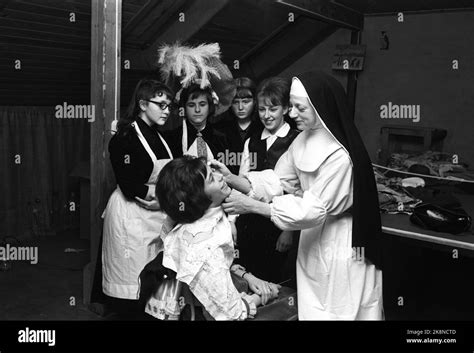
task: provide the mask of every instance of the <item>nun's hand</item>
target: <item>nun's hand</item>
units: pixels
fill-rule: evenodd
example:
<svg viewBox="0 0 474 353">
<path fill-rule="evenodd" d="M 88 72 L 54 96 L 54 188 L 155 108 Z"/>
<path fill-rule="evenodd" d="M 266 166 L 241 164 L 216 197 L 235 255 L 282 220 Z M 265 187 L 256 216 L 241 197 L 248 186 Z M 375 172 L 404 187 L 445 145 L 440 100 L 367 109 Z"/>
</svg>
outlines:
<svg viewBox="0 0 474 353">
<path fill-rule="evenodd" d="M 157 199 L 153 199 L 149 201 L 142 199 L 136 196 L 135 198 L 138 205 L 146 209 L 154 211 L 160 210 L 160 205 L 158 200 Z"/>
<path fill-rule="evenodd" d="M 223 175 L 224 177 L 225 178 L 231 175 L 233 175 L 232 174 L 228 168 L 227 169 L 226 165 L 214 159 L 209 162 L 210 167 L 216 171 L 217 172 Z"/>
<path fill-rule="evenodd" d="M 239 193 L 233 193 L 227 197 L 222 205 L 225 212 L 229 214 L 241 214 L 252 213 L 252 208 L 256 201 L 249 197 L 243 194 Z"/>
</svg>

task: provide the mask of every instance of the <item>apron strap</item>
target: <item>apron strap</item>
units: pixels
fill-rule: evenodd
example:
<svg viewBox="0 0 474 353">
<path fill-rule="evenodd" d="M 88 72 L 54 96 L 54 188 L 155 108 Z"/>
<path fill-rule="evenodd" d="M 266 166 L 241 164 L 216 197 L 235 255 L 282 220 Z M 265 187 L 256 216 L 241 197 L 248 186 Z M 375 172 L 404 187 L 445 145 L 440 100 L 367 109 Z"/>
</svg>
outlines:
<svg viewBox="0 0 474 353">
<path fill-rule="evenodd" d="M 138 124 L 134 122 L 132 125 L 135 129 L 137 133 L 137 135 L 143 146 L 151 158 L 154 164 L 156 164 L 157 159 L 156 156 L 147 142 L 138 126 Z"/>
<path fill-rule="evenodd" d="M 158 131 L 157 132 L 157 133 L 163 144 L 169 155 L 170 159 L 173 159 L 174 158 L 170 149 L 167 143 L 166 142 L 166 141 Z"/>
<path fill-rule="evenodd" d="M 136 123 L 132 123 L 142 144 L 146 150 L 149 154 L 153 161 L 158 160 L 155 155 L 148 143 L 141 132 L 141 131 Z M 173 160 L 173 156 L 171 151 L 166 141 L 158 131 L 157 130 L 157 134 L 166 150 L 171 160 L 172 158 Z"/>
</svg>

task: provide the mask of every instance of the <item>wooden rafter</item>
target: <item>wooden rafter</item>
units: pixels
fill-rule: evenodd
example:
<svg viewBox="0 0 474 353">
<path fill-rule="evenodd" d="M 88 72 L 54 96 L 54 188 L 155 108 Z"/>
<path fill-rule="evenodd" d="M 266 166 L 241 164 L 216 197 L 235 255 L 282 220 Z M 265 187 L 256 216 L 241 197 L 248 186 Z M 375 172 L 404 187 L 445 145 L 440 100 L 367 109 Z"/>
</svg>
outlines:
<svg viewBox="0 0 474 353">
<path fill-rule="evenodd" d="M 177 41 L 185 42 L 201 29 L 207 23 L 220 11 L 226 6 L 229 0 L 222 0 L 218 1 L 214 0 L 184 1 L 179 0 L 174 4 L 172 8 L 168 9 L 163 17 L 154 22 L 149 22 L 153 25 L 146 30 L 146 35 L 140 38 L 140 42 L 144 44 L 139 48 L 128 43 L 124 47 L 123 59 L 129 59 L 132 65 L 133 70 L 150 70 L 156 68 L 157 52 L 158 47 L 164 43 L 173 43 Z M 178 15 L 182 11 L 185 15 L 185 22 L 180 22 Z"/>
<path fill-rule="evenodd" d="M 336 3 L 326 1 L 304 0 L 276 0 L 277 3 L 290 9 L 297 13 L 301 14 L 326 23 L 353 30 L 361 30 L 363 26 L 363 14 Z"/>
<path fill-rule="evenodd" d="M 257 79 L 257 80 L 277 74 L 282 71 L 296 60 L 313 48 L 326 38 L 337 30 L 336 26 L 325 23 L 303 16 L 296 16 L 295 21 L 286 23 L 281 26 L 268 36 L 256 45 L 240 58 L 240 75 L 248 75 Z"/>
<path fill-rule="evenodd" d="M 132 35 L 135 30 L 154 10 L 157 6 L 161 6 L 162 2 L 159 2 L 155 0 L 148 0 L 146 4 L 127 22 L 123 29 L 122 41 L 124 42 Z"/>
</svg>

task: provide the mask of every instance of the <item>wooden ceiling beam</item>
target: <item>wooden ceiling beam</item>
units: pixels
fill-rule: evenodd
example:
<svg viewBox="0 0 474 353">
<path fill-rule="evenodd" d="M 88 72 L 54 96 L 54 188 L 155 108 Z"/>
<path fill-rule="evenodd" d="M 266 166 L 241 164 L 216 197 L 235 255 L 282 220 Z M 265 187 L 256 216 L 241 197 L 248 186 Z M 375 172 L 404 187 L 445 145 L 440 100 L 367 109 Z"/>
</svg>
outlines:
<svg viewBox="0 0 474 353">
<path fill-rule="evenodd" d="M 58 4 L 60 6 L 48 6 L 43 4 L 37 3 L 33 3 L 30 1 L 16 0 L 9 3 L 8 7 L 13 8 L 20 8 L 22 6 L 32 12 L 37 13 L 43 13 L 52 14 L 56 16 L 65 16 L 69 19 L 69 13 L 73 11 L 76 15 L 89 16 L 90 18 L 91 13 L 80 10 L 71 6 L 66 2 L 63 1 Z"/>
<path fill-rule="evenodd" d="M 21 42 L 22 45 L 25 44 L 31 47 L 37 47 L 42 48 L 46 47 L 58 49 L 65 49 L 73 51 L 85 51 L 90 52 L 90 45 L 73 43 L 67 42 L 46 40 L 34 39 L 29 38 L 24 36 L 10 35 L 4 35 L 3 32 L 0 32 L 0 43 L 11 43 L 12 40 L 16 41 Z"/>
<path fill-rule="evenodd" d="M 136 29 L 150 14 L 158 6 L 162 3 L 155 0 L 148 0 L 146 4 L 126 23 L 122 31 L 122 41 L 125 42 L 127 38 L 131 36 Z"/>
<path fill-rule="evenodd" d="M 37 71 L 48 72 L 50 71 L 55 72 L 62 72 L 63 74 L 69 72 L 80 72 L 89 74 L 90 70 L 90 64 L 71 64 L 63 62 L 51 62 L 47 63 L 39 62 L 30 62 L 21 58 L 21 66 L 22 70 L 30 73 L 34 77 Z M 14 60 L 8 59 L 10 60 L 0 59 L 0 67 L 2 74 L 9 71 L 9 70 L 17 72 L 14 68 L 15 64 Z"/>
<path fill-rule="evenodd" d="M 149 47 L 156 39 L 168 26 L 173 24 L 174 22 L 178 22 L 179 14 L 181 12 L 185 13 L 190 1 L 185 0 L 169 0 L 165 10 L 161 13 L 159 17 L 156 17 L 157 21 L 152 21 L 147 28 L 142 34 L 144 42 L 143 47 L 145 49 Z"/>
<path fill-rule="evenodd" d="M 43 31 L 49 33 L 58 33 L 58 31 L 62 31 L 59 33 L 76 35 L 83 36 L 90 38 L 90 28 L 77 28 L 76 26 L 66 25 L 61 25 L 35 21 L 14 18 L 0 17 L 0 25 L 5 27 L 23 29 L 27 29 L 37 31 Z"/>
<path fill-rule="evenodd" d="M 44 47 L 40 45 L 34 44 L 34 45 L 23 43 L 20 44 L 12 43 L 12 41 L 2 42 L 2 39 L 0 37 L 0 50 L 5 53 L 17 53 L 20 57 L 24 55 L 28 58 L 33 52 L 36 57 L 43 57 L 58 58 L 66 60 L 85 60 L 90 63 L 90 50 L 80 50 L 70 49 L 55 47 Z"/>
<path fill-rule="evenodd" d="M 29 28 L 18 28 L 3 26 L 0 20 L 0 34 L 7 36 L 15 36 L 33 39 L 63 43 L 84 45 L 85 44 L 90 43 L 90 36 L 80 36 L 72 34 L 57 31 L 51 32 L 36 30 Z"/>
<path fill-rule="evenodd" d="M 2 72 L 2 81 L 5 82 L 9 81 L 10 82 L 20 81 L 31 82 L 35 81 L 42 82 L 51 81 L 74 82 L 82 82 L 90 84 L 90 80 L 84 79 L 84 76 L 88 77 L 87 76 L 90 72 L 90 70 L 81 71 L 77 71 L 71 70 L 67 75 L 62 71 L 47 71 L 37 72 L 39 71 L 31 72 L 23 72 L 20 70 L 13 70 L 10 72 Z"/>
<path fill-rule="evenodd" d="M 295 12 L 329 24 L 353 30 L 360 30 L 363 28 L 364 16 L 360 13 L 345 6 L 342 6 L 336 3 L 319 0 L 318 1 L 312 0 L 278 0 L 275 2 Z"/>
<path fill-rule="evenodd" d="M 6 52 L 0 59 L 0 63 L 7 64 L 12 64 L 15 60 L 20 59 L 24 65 L 46 65 L 69 66 L 73 67 L 82 66 L 90 66 L 90 61 L 87 60 L 88 53 L 81 57 L 71 56 L 70 57 L 64 56 L 60 57 L 58 56 L 39 54 L 33 52 L 15 51 L 13 52 Z"/>
<path fill-rule="evenodd" d="M 91 12 L 91 1 L 89 0 L 33 0 L 27 0 L 28 3 L 42 5 L 46 5 L 46 6 L 63 8 L 74 9 L 74 8 L 83 9 L 80 11 L 83 11 L 89 13 Z"/>
<path fill-rule="evenodd" d="M 223 45 L 231 38 L 232 43 L 235 44 L 248 47 L 253 45 L 262 39 L 254 40 L 248 39 L 244 36 L 236 36 L 235 33 L 215 32 L 207 29 L 200 32 L 194 36 L 188 41 L 191 43 L 198 43 L 200 44 L 204 42 L 217 42 Z"/>
<path fill-rule="evenodd" d="M 5 8 L 2 12 L 4 16 L 13 19 L 17 19 L 30 20 L 44 22 L 49 24 L 62 25 L 62 26 L 67 25 L 73 24 L 75 28 L 86 29 L 90 30 L 91 23 L 90 18 L 83 19 L 74 23 L 69 22 L 69 17 L 58 17 L 53 15 L 29 12 L 27 8 L 22 10 L 17 9 Z"/>
<path fill-rule="evenodd" d="M 184 11 L 185 15 L 185 22 L 179 22 L 178 16 L 173 16 L 165 23 L 160 24 L 160 30 L 148 36 L 149 43 L 149 47 L 140 51 L 126 49 L 121 57 L 130 60 L 131 64 L 134 69 L 151 70 L 156 69 L 157 65 L 157 51 L 160 46 L 165 43 L 173 43 L 177 41 L 185 42 L 195 34 L 219 12 L 228 4 L 229 0 L 200 0 L 198 1 L 188 2 L 188 8 Z"/>
<path fill-rule="evenodd" d="M 240 68 L 238 72 L 239 75 L 247 75 L 258 80 L 278 74 L 337 30 L 336 26 L 322 22 L 303 16 L 297 16 L 294 22 L 289 22 L 281 26 L 240 58 Z M 302 33 L 306 34 L 303 37 Z"/>
<path fill-rule="evenodd" d="M 141 49 L 146 49 L 155 38 L 157 32 L 160 33 L 163 31 L 162 26 L 166 23 L 174 16 L 178 19 L 178 12 L 183 11 L 186 3 L 186 0 L 179 0 L 175 1 L 171 0 L 163 0 L 159 2 L 150 0 L 137 15 L 132 24 L 126 29 L 124 31 L 126 35 L 126 41 L 130 41 L 130 38 L 133 37 L 135 43 L 140 44 Z"/>
</svg>

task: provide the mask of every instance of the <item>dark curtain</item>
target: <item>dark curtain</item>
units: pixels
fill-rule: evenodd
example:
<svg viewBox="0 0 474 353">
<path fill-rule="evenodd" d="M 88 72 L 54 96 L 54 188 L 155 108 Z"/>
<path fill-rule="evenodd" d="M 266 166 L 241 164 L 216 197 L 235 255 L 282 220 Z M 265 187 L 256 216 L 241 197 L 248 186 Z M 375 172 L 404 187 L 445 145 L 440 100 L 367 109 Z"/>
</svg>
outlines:
<svg viewBox="0 0 474 353">
<path fill-rule="evenodd" d="M 37 235 L 53 234 L 79 226 L 79 179 L 69 175 L 81 162 L 87 164 L 90 159 L 90 132 L 88 119 L 57 119 L 53 107 L 0 107 L 0 239 L 6 237 L 22 238 Z"/>
</svg>

